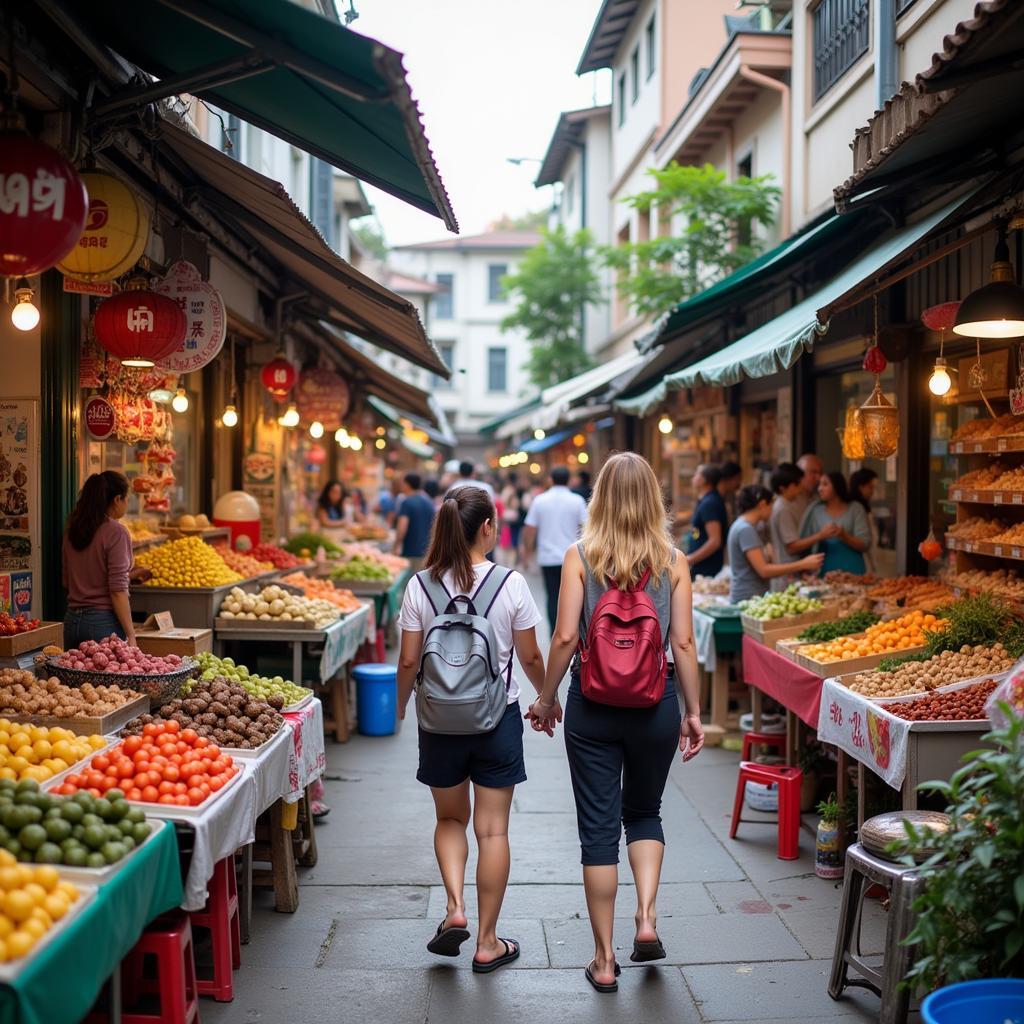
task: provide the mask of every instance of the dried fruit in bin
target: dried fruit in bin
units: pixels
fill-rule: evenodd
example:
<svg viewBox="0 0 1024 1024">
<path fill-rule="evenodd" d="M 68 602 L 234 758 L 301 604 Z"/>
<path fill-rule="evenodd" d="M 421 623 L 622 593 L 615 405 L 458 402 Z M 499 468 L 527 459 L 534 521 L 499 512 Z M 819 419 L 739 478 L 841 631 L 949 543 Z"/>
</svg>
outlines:
<svg viewBox="0 0 1024 1024">
<path fill-rule="evenodd" d="M 887 711 L 900 718 L 912 721 L 977 721 L 986 719 L 986 702 L 996 688 L 996 682 L 990 679 L 983 682 L 953 690 L 935 692 L 916 700 L 894 703 L 885 705 Z"/>
<path fill-rule="evenodd" d="M 30 672 L 18 669 L 0 669 L 0 715 L 32 715 L 63 718 L 84 717 L 101 717 L 143 696 L 134 690 L 122 687 L 115 683 L 95 685 L 86 683 L 79 687 L 69 687 L 55 678 L 40 681 Z"/>
</svg>

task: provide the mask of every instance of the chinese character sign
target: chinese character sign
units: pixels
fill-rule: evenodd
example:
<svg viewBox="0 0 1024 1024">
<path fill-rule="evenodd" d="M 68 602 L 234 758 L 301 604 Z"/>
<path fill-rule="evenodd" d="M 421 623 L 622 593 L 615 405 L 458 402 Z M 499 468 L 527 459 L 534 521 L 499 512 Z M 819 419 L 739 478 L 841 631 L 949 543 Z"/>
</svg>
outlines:
<svg viewBox="0 0 1024 1024">
<path fill-rule="evenodd" d="M 203 280 L 197 268 L 187 261 L 179 261 L 173 265 L 165 278 L 154 286 L 154 290 L 175 300 L 187 318 L 188 326 L 184 340 L 178 350 L 159 362 L 161 369 L 180 374 L 199 370 L 215 358 L 222 348 L 226 335 L 226 310 L 220 293 L 208 282 Z"/>
</svg>

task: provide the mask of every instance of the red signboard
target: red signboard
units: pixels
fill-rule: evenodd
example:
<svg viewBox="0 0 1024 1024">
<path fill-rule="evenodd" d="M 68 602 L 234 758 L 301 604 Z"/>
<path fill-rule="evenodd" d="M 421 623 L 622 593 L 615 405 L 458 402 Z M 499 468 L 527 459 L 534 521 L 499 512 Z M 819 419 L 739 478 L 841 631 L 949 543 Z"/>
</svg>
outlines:
<svg viewBox="0 0 1024 1024">
<path fill-rule="evenodd" d="M 295 394 L 296 401 L 301 420 L 305 426 L 315 421 L 321 422 L 327 431 L 332 432 L 341 426 L 350 406 L 350 390 L 346 381 L 339 375 L 333 371 L 321 368 L 304 370 L 300 375 Z"/>
<path fill-rule="evenodd" d="M 86 282 L 65 276 L 63 276 L 63 291 L 67 293 L 85 294 L 106 297 L 114 295 L 114 286 L 113 281 L 106 281 Z"/>
<path fill-rule="evenodd" d="M 86 402 L 84 413 L 86 427 L 91 437 L 100 441 L 108 439 L 113 434 L 115 427 L 115 412 L 113 407 L 106 399 L 95 395 Z"/>
</svg>

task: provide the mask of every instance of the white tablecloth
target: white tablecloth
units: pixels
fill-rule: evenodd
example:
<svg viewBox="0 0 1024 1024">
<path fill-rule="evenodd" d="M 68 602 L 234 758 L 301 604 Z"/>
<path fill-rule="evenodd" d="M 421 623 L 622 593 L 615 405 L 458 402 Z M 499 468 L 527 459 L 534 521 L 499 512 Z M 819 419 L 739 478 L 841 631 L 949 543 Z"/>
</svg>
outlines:
<svg viewBox="0 0 1024 1024">
<path fill-rule="evenodd" d="M 306 707 L 284 716 L 292 731 L 292 741 L 289 747 L 289 760 L 286 786 L 280 794 L 288 802 L 295 802 L 300 799 L 306 787 L 322 775 L 326 767 L 326 758 L 324 734 L 323 706 L 319 699 L 313 699 Z"/>
<path fill-rule="evenodd" d="M 252 768 L 255 779 L 255 797 L 253 807 L 253 816 L 254 820 L 280 798 L 291 792 L 288 783 L 293 744 L 292 725 L 286 720 L 284 726 L 262 750 L 255 756 L 244 753 L 236 755 L 236 759 L 246 761 Z"/>
<path fill-rule="evenodd" d="M 692 618 L 697 661 L 711 674 L 716 670 L 717 660 L 716 643 L 714 633 L 715 619 L 711 616 L 704 614 L 699 608 L 694 608 Z"/>
</svg>

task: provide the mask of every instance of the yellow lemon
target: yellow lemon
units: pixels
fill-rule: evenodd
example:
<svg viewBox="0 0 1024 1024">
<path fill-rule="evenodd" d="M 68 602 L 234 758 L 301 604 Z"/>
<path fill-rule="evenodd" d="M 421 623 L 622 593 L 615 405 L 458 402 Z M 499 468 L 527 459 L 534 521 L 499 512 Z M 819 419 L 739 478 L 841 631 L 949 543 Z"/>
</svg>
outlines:
<svg viewBox="0 0 1024 1024">
<path fill-rule="evenodd" d="M 30 935 L 37 941 L 43 937 L 48 930 L 47 924 L 35 917 L 31 917 L 21 923 L 20 930 Z"/>
<path fill-rule="evenodd" d="M 78 899 L 79 893 L 78 888 L 72 883 L 62 879 L 58 884 L 58 890 L 66 894 L 72 902 Z"/>
<path fill-rule="evenodd" d="M 6 939 L 14 930 L 14 925 L 10 918 L 4 914 L 0 914 L 0 939 Z"/>
<path fill-rule="evenodd" d="M 0 869 L 0 890 L 7 892 L 20 888 L 22 882 L 21 875 L 17 867 L 8 866 Z"/>
<path fill-rule="evenodd" d="M 36 943 L 36 938 L 26 930 L 20 929 L 10 934 L 6 941 L 7 952 L 10 959 L 17 959 L 28 953 Z"/>
<path fill-rule="evenodd" d="M 60 920 L 67 912 L 69 908 L 69 904 L 65 895 L 59 892 L 48 895 L 44 904 L 44 907 L 46 911 L 54 921 Z"/>
<path fill-rule="evenodd" d="M 22 746 L 31 745 L 31 738 L 28 733 L 21 731 L 17 731 L 11 735 L 8 745 L 12 750 L 16 750 Z"/>
<path fill-rule="evenodd" d="M 47 930 L 53 926 L 53 919 L 46 910 L 44 906 L 37 906 L 34 910 L 30 919 L 41 922 Z"/>
<path fill-rule="evenodd" d="M 7 764 L 0 768 L 0 779 L 17 780 L 18 776 L 18 772 Z"/>
<path fill-rule="evenodd" d="M 92 749 L 100 749 L 107 743 L 103 736 L 99 735 L 93 735 L 88 737 L 88 742 Z"/>
<path fill-rule="evenodd" d="M 34 880 L 36 876 L 33 874 L 33 880 L 24 885 L 22 891 L 29 895 L 35 904 L 41 904 L 47 895 L 47 891 L 39 882 Z"/>
<path fill-rule="evenodd" d="M 51 743 L 46 739 L 36 739 L 33 745 L 33 749 L 38 759 L 42 761 L 52 756 L 52 752 L 53 748 Z"/>
<path fill-rule="evenodd" d="M 43 865 L 35 868 L 35 882 L 41 886 L 49 893 L 55 890 L 60 880 L 59 874 L 56 868 L 50 865 Z"/>
<path fill-rule="evenodd" d="M 66 738 L 62 738 L 53 743 L 52 757 L 68 761 L 72 758 L 73 750 L 71 743 Z"/>
<path fill-rule="evenodd" d="M 3 910 L 14 922 L 22 922 L 28 919 L 35 908 L 35 902 L 32 896 L 23 890 L 8 891 L 3 898 Z"/>
</svg>

